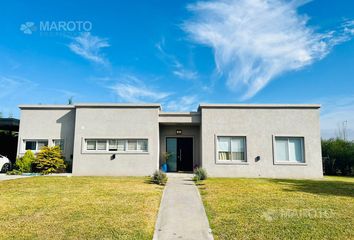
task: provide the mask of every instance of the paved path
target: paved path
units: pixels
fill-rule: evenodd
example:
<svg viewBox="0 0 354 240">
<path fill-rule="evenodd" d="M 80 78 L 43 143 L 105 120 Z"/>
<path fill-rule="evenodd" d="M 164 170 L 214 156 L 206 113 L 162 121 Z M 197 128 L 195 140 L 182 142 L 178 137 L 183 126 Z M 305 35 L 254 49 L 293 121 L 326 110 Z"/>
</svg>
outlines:
<svg viewBox="0 0 354 240">
<path fill-rule="evenodd" d="M 32 177 L 34 176 L 17 175 L 6 175 L 5 173 L 1 173 L 0 176 L 0 181 L 6 180 L 10 180 L 14 179 L 25 178 Z M 73 175 L 70 173 L 55 173 L 53 174 L 46 175 L 44 176 L 57 177 L 70 177 Z"/>
<path fill-rule="evenodd" d="M 202 240 L 207 239 L 205 240 L 213 239 L 206 214 L 197 188 L 192 180 L 192 174 L 168 174 L 168 181 L 164 191 L 158 215 L 157 223 L 155 227 L 154 240 L 171 240 L 175 239 Z"/>
<path fill-rule="evenodd" d="M 0 181 L 6 180 L 10 180 L 14 179 L 23 178 L 29 177 L 30 176 L 15 175 L 7 175 L 3 173 L 1 173 L 0 176 Z"/>
</svg>

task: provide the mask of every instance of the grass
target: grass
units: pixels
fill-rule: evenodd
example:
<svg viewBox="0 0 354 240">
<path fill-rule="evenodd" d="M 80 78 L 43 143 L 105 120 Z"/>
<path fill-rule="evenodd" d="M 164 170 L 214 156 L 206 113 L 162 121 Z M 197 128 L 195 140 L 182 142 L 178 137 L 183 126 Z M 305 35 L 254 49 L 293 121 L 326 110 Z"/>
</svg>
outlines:
<svg viewBox="0 0 354 240">
<path fill-rule="evenodd" d="M 31 178 L 21 179 L 0 182 L 0 233 L 1 239 L 152 239 L 155 223 L 163 187 L 146 183 L 145 178 L 125 177 L 118 178 L 110 177 L 35 177 Z"/>
<path fill-rule="evenodd" d="M 203 182 L 199 187 L 213 233 L 215 239 L 322 239 L 354 239 L 354 178 L 336 177 L 327 177 L 323 180 L 301 180 L 267 179 L 209 179 Z"/>
</svg>

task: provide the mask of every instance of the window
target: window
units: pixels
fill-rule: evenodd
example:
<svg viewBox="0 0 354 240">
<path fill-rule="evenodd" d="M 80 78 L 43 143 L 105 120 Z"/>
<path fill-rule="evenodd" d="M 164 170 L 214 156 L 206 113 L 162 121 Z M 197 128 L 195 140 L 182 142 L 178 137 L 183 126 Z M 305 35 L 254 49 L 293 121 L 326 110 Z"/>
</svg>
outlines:
<svg viewBox="0 0 354 240">
<path fill-rule="evenodd" d="M 137 140 L 137 150 L 145 152 L 148 150 L 147 140 Z"/>
<path fill-rule="evenodd" d="M 148 152 L 148 140 L 146 139 L 107 139 L 109 140 L 104 139 L 96 140 L 90 139 L 86 139 L 86 150 L 90 151 L 93 150 L 101 151 L 114 152 Z"/>
<path fill-rule="evenodd" d="M 109 151 L 117 151 L 118 149 L 118 140 L 109 140 Z"/>
<path fill-rule="evenodd" d="M 42 150 L 40 149 L 46 146 L 48 146 L 48 141 L 46 140 L 42 141 L 38 141 L 37 144 L 37 150 Z"/>
<path fill-rule="evenodd" d="M 218 160 L 221 161 L 237 161 L 246 162 L 245 151 L 245 141 L 246 141 L 245 137 L 217 137 Z"/>
<path fill-rule="evenodd" d="M 97 150 L 106 150 L 107 148 L 107 140 L 98 140 L 97 143 Z"/>
<path fill-rule="evenodd" d="M 39 151 L 40 150 L 45 146 L 48 146 L 48 140 L 24 140 L 25 146 L 25 150 Z"/>
<path fill-rule="evenodd" d="M 300 163 L 304 163 L 304 138 L 302 137 L 275 137 L 275 156 L 277 157 L 274 159 L 278 162 L 285 162 Z"/>
<path fill-rule="evenodd" d="M 25 150 L 32 150 L 34 151 L 38 148 L 36 146 L 37 142 L 35 141 L 25 141 Z"/>
<path fill-rule="evenodd" d="M 128 140 L 128 150 L 131 151 L 136 151 L 137 149 L 137 140 Z"/>
<path fill-rule="evenodd" d="M 64 152 L 64 139 L 57 139 L 53 140 L 53 145 L 55 146 L 59 146 L 62 152 Z"/>
<path fill-rule="evenodd" d="M 96 141 L 94 140 L 87 140 L 87 150 L 96 150 Z"/>
<path fill-rule="evenodd" d="M 125 151 L 125 140 L 118 140 L 118 151 Z"/>
</svg>

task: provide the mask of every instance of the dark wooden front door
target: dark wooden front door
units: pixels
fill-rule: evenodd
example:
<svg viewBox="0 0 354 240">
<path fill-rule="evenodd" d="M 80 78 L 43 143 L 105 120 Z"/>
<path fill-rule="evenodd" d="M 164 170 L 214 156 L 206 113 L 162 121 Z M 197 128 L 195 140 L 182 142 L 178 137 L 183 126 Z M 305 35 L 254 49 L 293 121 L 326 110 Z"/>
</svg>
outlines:
<svg viewBox="0 0 354 240">
<path fill-rule="evenodd" d="M 171 155 L 169 159 L 167 160 L 168 170 L 173 172 L 176 171 L 193 171 L 193 138 L 187 137 L 180 137 L 176 138 L 172 137 L 170 137 L 166 139 L 166 151 L 170 153 Z"/>
<path fill-rule="evenodd" d="M 177 171 L 193 171 L 193 138 L 177 138 Z"/>
</svg>

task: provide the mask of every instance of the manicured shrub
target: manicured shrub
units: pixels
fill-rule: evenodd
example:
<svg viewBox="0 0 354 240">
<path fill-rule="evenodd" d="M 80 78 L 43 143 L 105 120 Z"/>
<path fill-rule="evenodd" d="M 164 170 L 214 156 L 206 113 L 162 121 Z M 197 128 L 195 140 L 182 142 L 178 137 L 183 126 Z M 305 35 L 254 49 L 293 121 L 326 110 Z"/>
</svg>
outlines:
<svg viewBox="0 0 354 240">
<path fill-rule="evenodd" d="M 37 155 L 36 159 L 33 164 L 33 169 L 37 172 L 44 174 L 57 173 L 65 172 L 65 168 L 66 168 L 64 160 L 64 158 L 59 147 L 59 146 L 50 147 L 46 146 L 44 146 Z"/>
<path fill-rule="evenodd" d="M 194 169 L 194 180 L 197 181 L 203 180 L 207 179 L 207 173 L 205 169 L 200 167 L 198 167 Z"/>
<path fill-rule="evenodd" d="M 157 184 L 161 185 L 165 185 L 167 181 L 168 178 L 167 177 L 165 173 L 160 170 L 156 170 L 153 174 L 151 178 L 151 182 Z"/>
<path fill-rule="evenodd" d="M 18 170 L 14 169 L 11 171 L 6 172 L 7 175 L 22 175 L 22 172 Z"/>
<path fill-rule="evenodd" d="M 35 156 L 31 150 L 27 150 L 24 155 L 23 157 L 17 158 L 15 165 L 15 169 L 16 169 L 21 172 L 26 173 L 30 173 L 32 170 L 32 165 L 35 160 Z"/>
</svg>

